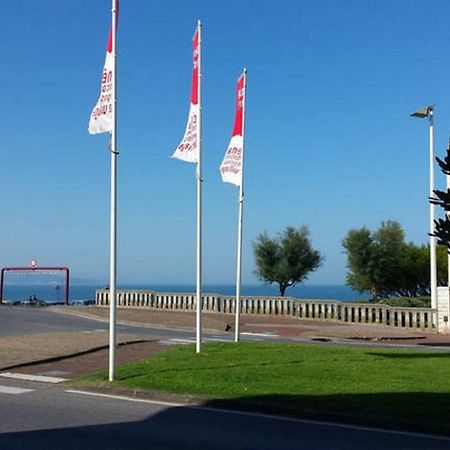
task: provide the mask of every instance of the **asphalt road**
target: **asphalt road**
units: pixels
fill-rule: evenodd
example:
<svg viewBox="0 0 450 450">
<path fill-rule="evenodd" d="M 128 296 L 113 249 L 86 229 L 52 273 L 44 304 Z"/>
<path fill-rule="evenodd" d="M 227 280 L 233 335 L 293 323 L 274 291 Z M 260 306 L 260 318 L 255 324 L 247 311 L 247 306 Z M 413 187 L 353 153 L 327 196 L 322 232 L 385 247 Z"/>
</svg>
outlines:
<svg viewBox="0 0 450 450">
<path fill-rule="evenodd" d="M 65 332 L 109 330 L 108 321 L 100 318 L 85 318 L 71 314 L 57 313 L 44 308 L 22 307 L 13 307 L 5 306 L 0 308 L 0 337 L 15 336 L 20 336 L 38 333 Z M 185 330 L 177 328 L 165 328 L 151 325 L 141 326 L 123 325 L 117 324 L 117 332 L 140 335 L 149 339 L 166 340 L 178 340 L 195 342 L 196 330 Z M 248 341 L 295 342 L 306 342 L 310 344 L 321 345 L 354 347 L 393 348 L 390 344 L 380 342 L 376 343 L 372 342 L 368 343 L 336 339 L 327 342 L 314 341 L 309 338 L 296 337 L 292 338 L 277 336 L 270 333 L 263 334 L 241 334 L 241 339 Z M 210 332 L 203 330 L 202 334 L 205 340 L 234 340 L 234 333 L 217 331 Z M 394 348 L 401 349 L 418 349 L 425 351 L 450 352 L 450 347 L 421 346 L 405 344 L 401 345 L 397 344 Z M 83 313 L 82 307 L 79 313 Z"/>
<path fill-rule="evenodd" d="M 58 332 L 85 331 L 92 331 L 96 329 L 107 329 L 107 324 L 83 318 L 60 314 L 51 313 L 44 308 L 22 307 L 13 307 L 5 306 L 0 308 L 0 337 L 28 335 L 37 333 Z"/>
<path fill-rule="evenodd" d="M 128 400 L 89 395 L 71 391 L 67 387 L 5 379 L 0 377 L 0 449 L 97 449 L 223 449 L 269 449 L 273 450 L 294 449 L 396 449 L 450 449 L 450 439 L 391 432 L 347 426 L 304 421 L 212 409 L 207 406 L 201 408 L 163 404 L 139 400 Z M 15 336 L 45 332 L 108 330 L 107 322 L 50 312 L 42 308 L 1 308 L 0 321 L 0 336 Z M 194 339 L 195 332 L 151 327 L 135 327 L 118 325 L 119 331 L 160 339 Z M 228 333 L 209 334 L 209 338 L 220 339 L 233 337 Z"/>
<path fill-rule="evenodd" d="M 18 307 L 2 307 L 0 310 L 0 337 L 15 336 L 21 336 L 39 333 L 88 331 L 105 330 L 109 330 L 108 322 L 103 320 L 93 318 L 91 319 L 69 314 L 63 314 L 50 311 L 45 308 Z M 192 339 L 196 337 L 194 331 L 146 326 L 145 327 L 124 325 L 117 325 L 117 331 L 132 334 L 143 335 L 149 338 L 158 339 Z M 222 333 L 205 333 L 205 336 L 220 338 L 232 337 L 231 333 Z"/>
<path fill-rule="evenodd" d="M 190 407 L 89 395 L 70 390 L 65 386 L 0 379 L 0 449 L 16 450 L 65 449 L 183 449 L 233 450 L 254 449 L 268 450 L 301 449 L 318 449 L 337 450 L 360 449 L 369 450 L 382 449 L 409 450 L 422 449 L 433 450 L 450 448 L 450 438 L 441 438 L 297 420 L 211 409 L 207 407 Z"/>
</svg>

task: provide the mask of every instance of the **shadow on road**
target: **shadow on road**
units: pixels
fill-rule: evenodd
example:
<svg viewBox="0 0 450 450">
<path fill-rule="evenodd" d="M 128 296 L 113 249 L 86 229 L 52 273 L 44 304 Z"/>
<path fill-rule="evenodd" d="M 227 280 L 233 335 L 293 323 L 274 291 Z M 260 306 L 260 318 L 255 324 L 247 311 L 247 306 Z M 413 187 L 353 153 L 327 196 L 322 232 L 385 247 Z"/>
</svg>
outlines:
<svg viewBox="0 0 450 450">
<path fill-rule="evenodd" d="M 445 352 L 435 352 L 431 353 L 427 352 L 415 352 L 407 353 L 389 352 L 391 353 L 383 352 L 376 352 L 368 352 L 368 355 L 370 355 L 390 359 L 402 359 L 406 360 L 411 359 L 446 359 L 450 358 L 450 353 Z"/>
<path fill-rule="evenodd" d="M 16 450 L 39 449 L 178 449 L 238 450 L 245 449 L 277 450 L 292 449 L 384 449 L 406 450 L 423 449 L 450 449 L 450 440 L 431 438 L 341 426 L 327 425 L 314 422 L 261 416 L 257 411 L 267 411 L 267 403 L 272 404 L 271 412 L 276 413 L 277 409 L 291 407 L 291 412 L 298 411 L 300 404 L 305 411 L 311 408 L 310 418 L 332 419 L 339 416 L 348 422 L 357 422 L 357 417 L 343 413 L 351 401 L 354 411 L 360 408 L 360 415 L 366 422 L 389 425 L 389 418 L 377 418 L 378 408 L 393 408 L 393 414 L 404 411 L 398 423 L 415 431 L 432 426 L 431 419 L 425 412 L 432 407 L 442 414 L 441 424 L 433 431 L 446 431 L 450 436 L 448 397 L 423 393 L 412 395 L 395 394 L 377 395 L 339 395 L 328 398 L 301 396 L 267 396 L 210 401 L 199 407 L 188 406 L 167 408 L 154 414 L 149 414 L 154 406 L 149 404 L 135 404 L 146 418 L 115 423 L 89 425 L 0 434 L 0 449 Z M 118 410 L 124 405 L 123 400 L 99 399 L 112 402 L 112 407 Z M 252 409 L 252 413 L 237 413 L 237 409 L 244 409 L 244 405 L 247 410 Z M 412 425 L 412 421 L 423 424 L 418 427 Z M 96 417 L 95 421 L 101 421 L 102 417 Z"/>
</svg>

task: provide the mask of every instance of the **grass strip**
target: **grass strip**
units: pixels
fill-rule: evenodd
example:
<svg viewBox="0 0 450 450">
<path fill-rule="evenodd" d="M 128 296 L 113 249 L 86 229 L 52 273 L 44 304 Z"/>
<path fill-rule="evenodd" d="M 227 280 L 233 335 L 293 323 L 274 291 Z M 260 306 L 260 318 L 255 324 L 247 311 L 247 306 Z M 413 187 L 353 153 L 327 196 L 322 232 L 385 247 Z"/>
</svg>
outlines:
<svg viewBox="0 0 450 450">
<path fill-rule="evenodd" d="M 319 418 L 420 431 L 450 434 L 450 353 L 443 352 L 349 348 L 341 348 L 328 346 L 266 343 L 241 343 L 237 344 L 229 343 L 205 343 L 201 354 L 196 354 L 193 345 L 173 348 L 148 358 L 124 365 L 118 369 L 116 385 L 126 387 L 204 396 L 207 404 L 238 407 L 300 417 Z M 76 382 L 102 384 L 107 380 L 107 372 L 103 371 L 80 379 Z"/>
</svg>

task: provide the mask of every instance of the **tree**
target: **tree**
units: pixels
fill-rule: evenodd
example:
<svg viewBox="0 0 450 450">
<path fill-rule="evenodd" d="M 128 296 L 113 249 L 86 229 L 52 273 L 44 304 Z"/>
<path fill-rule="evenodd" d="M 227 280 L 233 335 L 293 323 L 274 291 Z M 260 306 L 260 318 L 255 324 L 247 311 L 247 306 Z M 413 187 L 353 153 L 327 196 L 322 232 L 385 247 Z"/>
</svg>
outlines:
<svg viewBox="0 0 450 450">
<path fill-rule="evenodd" d="M 350 230 L 342 243 L 347 254 L 347 267 L 349 270 L 347 273 L 347 284 L 359 292 L 363 292 L 367 290 L 371 290 L 373 285 L 375 285 L 375 277 L 372 268 L 372 256 L 374 248 L 373 236 L 366 227 L 356 230 Z"/>
<path fill-rule="evenodd" d="M 357 230 L 350 230 L 342 243 L 347 254 L 347 284 L 361 292 L 369 290 L 373 299 L 389 295 L 395 288 L 398 283 L 404 245 L 404 233 L 399 223 L 391 220 L 381 223 L 379 229 L 373 232 L 364 227 Z"/>
<path fill-rule="evenodd" d="M 447 191 L 433 190 L 434 195 L 436 196 L 429 199 L 431 203 L 441 206 L 446 213 L 444 219 L 439 219 L 434 221 L 435 231 L 429 234 L 437 238 L 437 243 L 446 247 L 449 254 L 450 254 L 450 189 L 447 189 Z M 450 174 L 450 140 L 447 147 L 446 157 L 443 160 L 438 157 L 436 159 L 443 173 L 448 177 Z"/>
<path fill-rule="evenodd" d="M 428 245 L 417 245 L 411 242 L 405 244 L 403 230 L 396 221 L 382 222 L 381 227 L 374 233 L 364 227 L 360 229 L 349 231 L 342 243 L 347 254 L 347 284 L 360 292 L 370 291 L 372 298 L 395 296 L 409 297 L 430 296 L 430 250 Z M 447 285 L 447 248 L 441 245 L 437 245 L 437 265 L 438 285 Z"/>
<path fill-rule="evenodd" d="M 430 254 L 429 247 L 425 245 L 418 246 L 411 242 L 404 244 L 398 281 L 394 294 L 405 297 L 430 296 Z"/>
<path fill-rule="evenodd" d="M 279 287 L 280 295 L 284 296 L 287 288 L 293 286 L 306 280 L 309 274 L 319 268 L 323 262 L 323 258 L 320 253 L 312 248 L 309 237 L 309 231 L 306 226 L 302 226 L 297 229 L 289 225 L 282 233 L 278 233 L 274 238 L 269 237 L 265 232 L 259 235 L 254 242 L 253 245 L 256 267 L 255 274 L 264 282 L 268 284 L 278 283 Z"/>
<path fill-rule="evenodd" d="M 448 286 L 448 251 L 447 246 L 441 245 L 437 245 L 437 278 L 438 286 Z M 428 248 L 428 255 L 429 253 L 429 246 Z M 429 256 L 428 259 L 429 261 Z"/>
</svg>

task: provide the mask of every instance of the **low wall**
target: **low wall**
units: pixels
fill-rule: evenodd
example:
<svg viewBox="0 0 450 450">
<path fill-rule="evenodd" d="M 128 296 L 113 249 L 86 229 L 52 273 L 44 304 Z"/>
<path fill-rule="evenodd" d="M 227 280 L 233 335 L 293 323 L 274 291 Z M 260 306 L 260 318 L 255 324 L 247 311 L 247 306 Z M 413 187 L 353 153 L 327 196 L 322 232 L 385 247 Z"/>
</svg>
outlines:
<svg viewBox="0 0 450 450">
<path fill-rule="evenodd" d="M 436 327 L 432 325 L 436 320 L 436 310 L 428 308 L 414 308 L 394 307 L 378 304 L 351 303 L 332 300 L 302 300 L 291 297 L 264 297 L 242 296 L 240 313 L 247 314 L 277 316 L 282 316 L 305 319 L 326 320 L 351 323 L 360 323 L 389 326 L 431 332 L 437 332 Z M 145 290 L 117 290 L 117 306 L 123 307 L 161 309 L 185 311 L 196 310 L 196 295 L 191 293 L 161 293 Z M 228 313 L 235 313 L 235 296 L 226 296 L 204 293 L 202 297 L 202 309 L 209 312 Z M 96 306 L 109 306 L 109 289 L 96 290 Z"/>
</svg>

